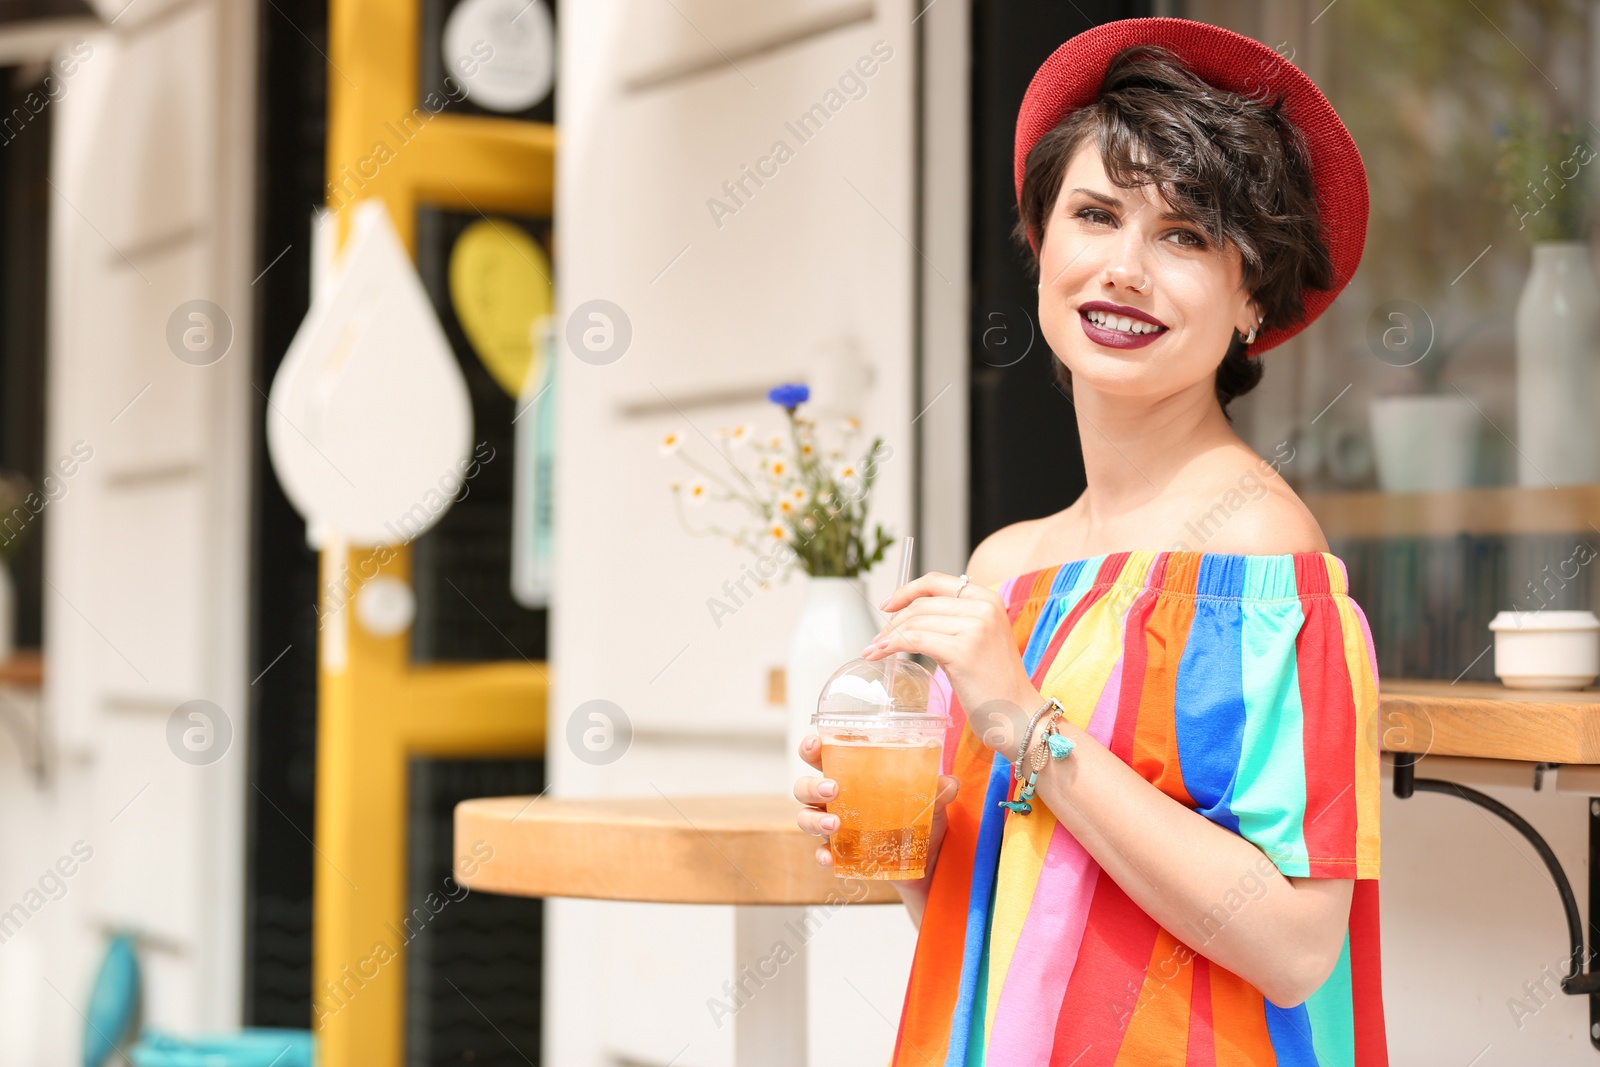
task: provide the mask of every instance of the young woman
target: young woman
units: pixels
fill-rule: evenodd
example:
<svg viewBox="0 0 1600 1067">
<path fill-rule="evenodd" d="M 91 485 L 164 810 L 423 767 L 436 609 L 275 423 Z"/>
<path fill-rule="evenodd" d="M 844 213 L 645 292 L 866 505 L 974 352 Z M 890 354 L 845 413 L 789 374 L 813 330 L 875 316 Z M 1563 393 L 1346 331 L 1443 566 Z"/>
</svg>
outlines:
<svg viewBox="0 0 1600 1067">
<path fill-rule="evenodd" d="M 1088 487 L 1067 510 L 1000 529 L 976 547 L 964 575 L 923 574 L 882 603 L 891 618 L 864 654 L 926 653 L 952 706 L 927 877 L 897 885 L 919 932 L 893 1059 L 894 1065 L 1385 1065 L 1378 934 L 1379 802 L 1376 663 L 1367 622 L 1313 517 L 1288 486 L 1232 429 L 1226 405 L 1261 379 L 1260 352 L 1294 335 L 1328 306 L 1359 264 L 1367 219 L 1366 173 L 1348 133 L 1312 82 L 1271 49 L 1228 31 L 1183 19 L 1138 19 L 1102 25 L 1065 43 L 1035 75 L 1019 115 L 1016 157 L 1020 225 L 1039 272 L 1039 321 L 1075 410 Z M 810 775 L 796 783 L 802 829 L 825 837 L 839 825 L 825 810 L 835 783 Z M 1039 770 L 1029 811 L 1015 771 Z M 1076 747 L 1043 745 L 1049 723 Z M 811 735 L 801 754 L 820 770 L 818 740 Z"/>
</svg>

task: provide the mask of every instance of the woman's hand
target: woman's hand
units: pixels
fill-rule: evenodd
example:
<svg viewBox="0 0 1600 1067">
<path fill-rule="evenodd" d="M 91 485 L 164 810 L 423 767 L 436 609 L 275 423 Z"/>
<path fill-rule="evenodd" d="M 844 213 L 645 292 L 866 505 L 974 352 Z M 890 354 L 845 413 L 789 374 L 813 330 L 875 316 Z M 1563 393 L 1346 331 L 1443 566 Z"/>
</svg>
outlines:
<svg viewBox="0 0 1600 1067">
<path fill-rule="evenodd" d="M 810 834 L 826 837 L 839 828 L 839 816 L 825 812 L 824 805 L 838 798 L 837 783 L 830 779 L 808 775 L 797 778 L 794 790 L 795 798 L 809 806 L 798 813 L 797 822 L 800 828 Z M 941 775 L 935 795 L 931 830 L 924 878 L 919 880 L 925 885 L 931 877 L 946 827 L 945 809 L 958 792 L 959 779 L 949 775 Z M 819 734 L 811 733 L 803 738 L 799 749 L 801 757 L 810 765 L 821 771 L 821 747 Z M 816 860 L 820 866 L 832 867 L 832 856 L 828 845 L 824 844 L 816 849 Z M 897 881 L 897 887 L 906 883 Z"/>
<path fill-rule="evenodd" d="M 861 655 L 866 659 L 878 659 L 896 652 L 923 653 L 941 666 L 975 733 L 988 746 L 1012 760 L 1027 718 L 1043 699 L 1028 676 L 1017 648 L 1004 602 L 995 591 L 970 583 L 963 587 L 958 577 L 931 571 L 895 590 L 879 607 L 892 615 Z"/>
</svg>

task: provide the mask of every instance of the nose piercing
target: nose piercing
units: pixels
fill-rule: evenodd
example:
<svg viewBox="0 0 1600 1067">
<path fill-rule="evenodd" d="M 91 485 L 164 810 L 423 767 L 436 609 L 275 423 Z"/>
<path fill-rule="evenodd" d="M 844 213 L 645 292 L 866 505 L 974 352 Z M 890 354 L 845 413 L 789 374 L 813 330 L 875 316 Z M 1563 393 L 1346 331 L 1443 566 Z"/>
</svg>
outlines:
<svg viewBox="0 0 1600 1067">
<path fill-rule="evenodd" d="M 1146 275 L 1141 283 L 1141 285 L 1137 287 L 1132 287 L 1134 291 L 1142 293 L 1143 290 L 1148 283 L 1148 276 Z"/>
</svg>

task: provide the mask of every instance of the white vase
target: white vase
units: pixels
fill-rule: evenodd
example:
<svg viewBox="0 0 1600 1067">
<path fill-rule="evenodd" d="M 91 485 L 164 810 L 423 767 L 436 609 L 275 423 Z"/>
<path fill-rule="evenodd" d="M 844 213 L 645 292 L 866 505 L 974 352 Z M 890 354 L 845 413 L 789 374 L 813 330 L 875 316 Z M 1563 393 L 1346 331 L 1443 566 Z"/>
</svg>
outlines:
<svg viewBox="0 0 1600 1067">
<path fill-rule="evenodd" d="M 807 598 L 792 634 L 786 664 L 785 684 L 788 713 L 787 764 L 790 771 L 781 791 L 791 795 L 795 777 L 818 773 L 799 757 L 799 743 L 812 729 L 811 720 L 824 684 L 843 664 L 860 657 L 863 647 L 881 628 L 880 614 L 869 603 L 860 578 L 828 577 L 807 577 Z"/>
<path fill-rule="evenodd" d="M 1595 413 L 1600 376 L 1594 370 L 1600 344 L 1600 295 L 1587 243 L 1579 241 L 1543 241 L 1534 244 L 1532 266 L 1519 299 L 1516 315 L 1517 395 L 1519 484 L 1526 486 L 1584 484 L 1600 481 L 1600 442 L 1597 437 Z"/>
<path fill-rule="evenodd" d="M 1386 492 L 1401 492 L 1462 489 L 1472 484 L 1483 420 L 1483 416 L 1466 397 L 1455 393 L 1440 395 L 1402 395 L 1372 398 L 1369 411 L 1381 489 Z"/>
</svg>

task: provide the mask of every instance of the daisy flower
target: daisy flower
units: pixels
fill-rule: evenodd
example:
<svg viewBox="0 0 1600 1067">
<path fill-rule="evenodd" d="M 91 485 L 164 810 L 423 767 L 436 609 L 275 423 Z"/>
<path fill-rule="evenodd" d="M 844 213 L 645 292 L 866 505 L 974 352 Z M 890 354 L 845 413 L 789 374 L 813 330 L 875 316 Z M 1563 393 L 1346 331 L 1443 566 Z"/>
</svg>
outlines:
<svg viewBox="0 0 1600 1067">
<path fill-rule="evenodd" d="M 728 431 L 727 436 L 731 443 L 736 446 L 746 445 L 753 439 L 754 431 L 753 427 L 747 424 L 741 424 Z"/>
<path fill-rule="evenodd" d="M 787 524 L 781 523 L 771 523 L 767 531 L 770 537 L 777 541 L 785 542 L 791 540 L 793 535 Z"/>
<path fill-rule="evenodd" d="M 709 498 L 708 488 L 704 480 L 696 479 L 690 482 L 687 489 L 687 494 L 690 500 L 697 504 L 704 504 Z"/>
<path fill-rule="evenodd" d="M 853 463 L 847 461 L 840 464 L 834 468 L 834 474 L 835 480 L 842 482 L 855 480 L 860 474 L 859 468 Z"/>
<path fill-rule="evenodd" d="M 682 441 L 681 434 L 675 431 L 666 434 L 662 439 L 658 447 L 659 453 L 663 456 L 672 455 L 680 449 Z"/>
</svg>

